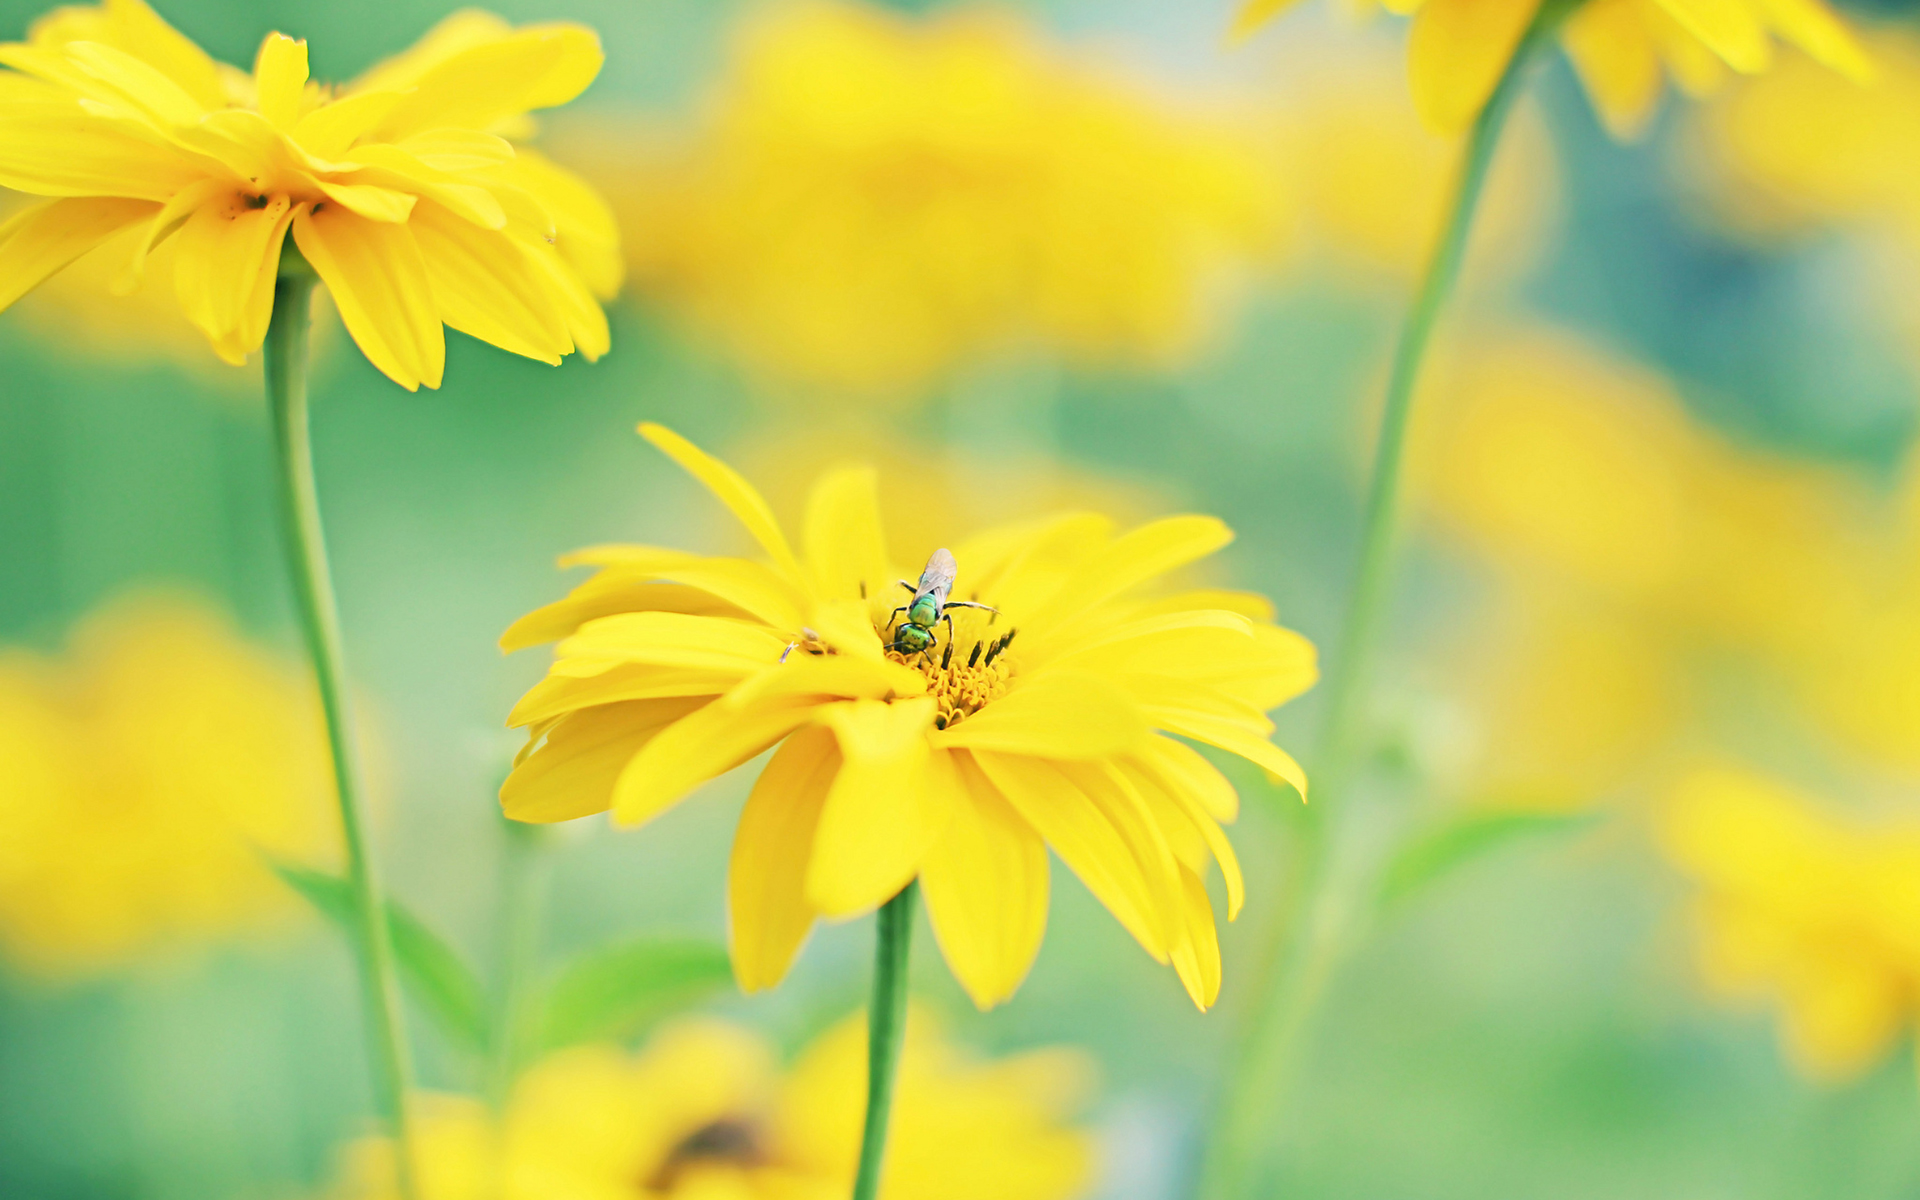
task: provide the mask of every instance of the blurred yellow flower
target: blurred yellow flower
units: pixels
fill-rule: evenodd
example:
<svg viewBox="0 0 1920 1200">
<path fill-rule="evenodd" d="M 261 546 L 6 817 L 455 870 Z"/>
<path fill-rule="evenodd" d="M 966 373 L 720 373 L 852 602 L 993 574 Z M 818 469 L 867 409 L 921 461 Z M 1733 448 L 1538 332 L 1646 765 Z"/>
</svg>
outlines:
<svg viewBox="0 0 1920 1200">
<path fill-rule="evenodd" d="M 1561 40 L 1604 123 L 1619 137 L 1642 131 L 1656 112 L 1668 76 L 1688 94 L 1704 94 L 1720 87 L 1729 71 L 1755 75 L 1773 64 L 1775 38 L 1793 45 L 1824 65 L 1860 83 L 1872 76 L 1869 61 L 1845 26 L 1818 0 L 1587 0 L 1575 10 L 1562 31 Z M 1540 6 L 1537 0 L 1380 0 L 1383 8 L 1412 17 L 1407 73 L 1420 114 L 1437 130 L 1455 132 L 1466 129 L 1489 98 Z M 1234 26 L 1236 34 L 1251 34 L 1296 0 L 1243 0 Z"/>
<path fill-rule="evenodd" d="M 740 29 L 729 70 L 701 126 L 682 137 L 633 144 L 630 128 L 606 132 L 577 158 L 625 165 L 595 167 L 620 209 L 636 282 L 773 381 L 885 397 L 914 395 L 966 358 L 1033 349 L 1075 362 L 1155 367 L 1184 360 L 1210 332 L 1217 291 L 1250 261 L 1272 254 L 1283 239 L 1286 209 L 1272 159 L 1243 124 L 1183 110 L 1128 76 L 1047 44 L 1038 31 L 1012 14 L 972 11 L 918 19 L 836 0 L 799 0 L 762 9 Z"/>
<path fill-rule="evenodd" d="M 501 794 L 509 817 L 555 822 L 611 809 L 621 824 L 644 823 L 702 783 L 778 745 L 743 811 L 730 868 L 731 943 L 738 980 L 750 991 L 778 983 L 817 918 L 845 918 L 874 908 L 918 877 L 945 958 L 977 1004 L 990 1007 L 1015 992 L 1039 948 L 1048 906 L 1048 845 L 1159 962 L 1171 961 L 1197 1004 L 1208 1007 L 1219 991 L 1218 943 L 1203 874 L 1213 860 L 1225 876 L 1230 918 L 1242 903 L 1241 873 L 1219 825 L 1237 815 L 1234 788 L 1184 737 L 1245 757 L 1305 792 L 1300 768 L 1271 742 L 1267 713 L 1314 682 L 1313 647 L 1275 624 L 1263 598 L 1214 590 L 1140 599 L 1138 587 L 1224 547 L 1232 533 L 1210 516 L 1167 517 L 1118 536 L 1104 516 L 1076 514 L 979 532 L 944 561 L 955 600 L 944 614 L 906 608 L 914 589 L 888 559 L 873 471 L 854 467 L 827 472 L 814 487 L 803 524 L 805 560 L 794 554 L 762 496 L 730 468 L 658 425 L 641 432 L 716 494 L 771 560 L 715 559 L 645 546 L 596 546 L 562 561 L 602 568 L 569 597 L 519 620 L 502 639 L 507 650 L 563 638 L 550 674 L 517 704 L 509 723 L 529 727 L 530 740 Z"/>
<path fill-rule="evenodd" d="M 117 244 L 116 287 L 137 289 L 154 245 L 172 241 L 174 289 L 181 309 L 226 361 L 240 362 L 264 340 L 284 240 L 288 234 L 328 288 L 349 332 L 370 360 L 403 387 L 438 386 L 445 361 L 442 322 L 511 351 L 553 363 L 576 348 L 593 358 L 607 349 L 607 325 L 595 297 L 611 297 L 621 272 L 612 217 L 580 180 L 500 135 L 526 133 L 527 111 L 566 103 L 593 81 L 603 57 L 593 32 L 562 23 L 513 29 L 497 18 L 470 10 L 447 18 L 412 49 L 338 91 L 309 81 L 306 44 L 274 32 L 262 43 L 251 75 L 214 61 L 139 0 L 107 0 L 98 7 L 59 8 L 33 25 L 28 42 L 1 44 L 0 186 L 48 198 L 0 225 L 0 309 L 103 242 Z"/>
<path fill-rule="evenodd" d="M 59 976 L 96 972 L 172 948 L 273 926 L 298 911 L 299 902 L 263 865 L 261 854 L 305 862 L 330 857 L 335 837 L 329 817 L 328 766 L 316 702 L 300 672 L 240 639 L 218 615 L 183 599 L 153 596 L 117 601 L 77 627 L 66 655 L 50 659 L 15 649 L 0 656 L 0 828 L 0 942 L 15 961 L 36 972 Z"/>
<path fill-rule="evenodd" d="M 1667 855 L 1701 888 L 1696 908 L 1702 970 L 1711 985 L 1732 996 L 1769 999 L 1778 1008 L 1782 1042 L 1795 1065 L 1816 1079 L 1843 1079 L 1876 1064 L 1920 1016 L 1920 820 L 1875 827 L 1840 822 L 1778 782 L 1738 771 L 1698 770 L 1676 787 L 1661 827 Z"/>
<path fill-rule="evenodd" d="M 667 1026 L 637 1055 L 606 1045 L 560 1051 L 527 1071 L 497 1120 L 480 1101 L 446 1095 L 422 1097 L 413 1133 L 423 1200 L 546 1200 L 558 1196 L 617 1200 L 841 1200 L 851 1185 L 865 1098 L 865 1030 L 859 1019 L 845 1021 L 818 1038 L 783 1077 L 770 1045 L 753 1032 L 717 1021 L 695 1019 Z M 1047 1048 L 983 1063 L 940 1039 L 923 1011 L 909 1018 L 880 1196 L 890 1200 L 1072 1200 L 1088 1190 L 1094 1163 L 1092 1138 L 1065 1123 L 1091 1082 L 1091 1065 L 1076 1051 Z M 371 1138 L 350 1146 L 331 1200 L 390 1200 L 395 1196 L 392 1143 Z"/>
</svg>

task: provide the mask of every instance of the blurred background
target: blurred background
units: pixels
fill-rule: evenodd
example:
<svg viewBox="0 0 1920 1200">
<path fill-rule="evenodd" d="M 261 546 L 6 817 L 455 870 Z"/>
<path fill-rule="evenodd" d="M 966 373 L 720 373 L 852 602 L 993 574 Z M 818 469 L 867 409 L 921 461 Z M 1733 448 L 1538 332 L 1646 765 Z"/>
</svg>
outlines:
<svg viewBox="0 0 1920 1200">
<path fill-rule="evenodd" d="M 1920 350 L 1920 12 L 1885 0 L 1851 12 L 1882 73 L 1862 90 L 1785 53 L 1776 72 L 1664 109 L 1637 141 L 1610 139 L 1559 56 L 1538 76 L 1511 132 L 1422 398 L 1391 642 L 1373 695 L 1378 748 L 1341 824 L 1353 856 L 1396 859 L 1399 881 L 1327 997 L 1275 1147 L 1284 1194 L 1364 1197 L 1910 1197 L 1920 1193 L 1914 1026 L 1920 1007 L 1920 479 L 1912 463 Z M 1351 575 L 1369 426 L 1394 328 L 1436 222 L 1455 147 L 1420 128 L 1404 83 L 1404 23 L 1316 1 L 1242 47 L 1225 45 L 1226 0 L 1034 0 L 997 6 L 860 0 L 514 0 L 492 6 L 511 20 L 575 18 L 601 32 L 608 65 L 581 102 L 546 118 L 539 145 L 604 188 L 621 216 L 629 273 L 607 359 L 549 368 L 452 334 L 445 387 L 408 395 L 376 373 L 323 314 L 313 395 L 317 463 L 393 893 L 491 980 L 520 928 L 544 971 L 638 935 L 720 944 L 726 850 L 750 772 L 723 779 L 639 834 L 578 821 L 531 842 L 505 829 L 493 793 L 516 747 L 502 720 L 544 652 L 498 653 L 500 631 L 571 585 L 554 557 L 601 540 L 736 547 L 725 514 L 632 431 L 660 420 L 734 462 L 790 517 L 815 473 L 848 457 L 876 461 L 900 562 L 991 521 L 1067 508 L 1218 512 L 1239 532 L 1212 581 L 1272 595 L 1285 623 L 1330 646 Z M 0 1187 L 4 1197 L 299 1197 L 351 1191 L 343 1153 L 368 1111 L 351 959 L 333 930 L 259 858 L 338 866 L 317 725 L 282 575 L 257 366 L 224 367 L 165 295 L 108 298 L 86 259 L 0 318 Z M 1035 973 L 1004 1009 L 977 1014 L 922 937 L 914 991 L 951 1042 L 985 1058 L 1077 1047 L 1048 1119 L 1084 1131 L 1088 1172 L 1034 1196 L 1145 1200 L 1183 1195 L 1266 927 L 1281 914 L 1297 800 L 1242 771 L 1249 908 L 1226 936 L 1222 1006 L 1203 1016 L 1063 869 Z M 159 11 L 218 57 L 244 65 L 270 28 L 308 39 L 316 78 L 344 79 L 408 45 L 445 12 L 438 3 L 175 0 Z M 715 978 L 678 1001 L 756 1030 L 765 1061 L 809 1064 L 864 1001 L 871 930 L 864 921 L 822 932 L 782 988 L 748 1000 Z M 487 1068 L 415 1005 L 421 1081 L 447 1093 L 485 1093 Z M 1280 712 L 1280 743 L 1304 751 L 1318 722 L 1313 696 Z M 0 0 L 0 38 L 22 37 L 38 2 Z M 644 1043 L 668 1004 L 598 1032 Z"/>
</svg>

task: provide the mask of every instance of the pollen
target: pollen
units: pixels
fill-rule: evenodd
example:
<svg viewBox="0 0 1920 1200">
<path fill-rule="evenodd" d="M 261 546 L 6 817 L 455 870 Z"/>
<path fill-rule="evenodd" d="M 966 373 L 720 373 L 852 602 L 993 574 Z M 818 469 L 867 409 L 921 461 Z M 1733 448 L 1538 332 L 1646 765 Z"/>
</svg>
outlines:
<svg viewBox="0 0 1920 1200">
<path fill-rule="evenodd" d="M 1006 651 L 1015 634 L 1011 631 L 993 640 L 960 638 L 955 642 L 944 642 L 926 653 L 908 655 L 889 648 L 885 654 L 889 660 L 920 671 L 927 680 L 927 694 L 936 701 L 935 727 L 947 729 L 975 713 L 1006 692 L 1013 670 Z"/>
</svg>

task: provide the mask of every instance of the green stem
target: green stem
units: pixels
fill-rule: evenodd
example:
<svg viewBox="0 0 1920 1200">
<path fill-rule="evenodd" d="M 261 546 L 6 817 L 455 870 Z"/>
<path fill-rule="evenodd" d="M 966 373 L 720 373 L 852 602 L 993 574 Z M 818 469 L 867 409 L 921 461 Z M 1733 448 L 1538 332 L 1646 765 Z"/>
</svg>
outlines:
<svg viewBox="0 0 1920 1200">
<path fill-rule="evenodd" d="M 1300 1044 L 1365 899 L 1365 881 L 1332 861 L 1329 812 L 1336 809 L 1358 765 L 1370 671 L 1390 587 L 1397 503 L 1413 399 L 1437 319 L 1455 285 L 1497 144 L 1530 64 L 1574 5 L 1563 0 L 1543 3 L 1468 134 L 1449 209 L 1396 345 L 1382 413 L 1364 516 L 1361 549 L 1342 637 L 1326 684 L 1326 723 L 1315 764 L 1313 802 L 1302 814 L 1294 899 L 1264 950 L 1244 1036 L 1235 1039 L 1220 1113 L 1203 1159 L 1197 1192 L 1203 1200 L 1221 1200 L 1245 1194 L 1260 1146 L 1276 1126 L 1294 1072 Z"/>
<path fill-rule="evenodd" d="M 545 911 L 546 880 L 545 827 L 502 819 L 504 843 L 501 875 L 501 925 L 503 937 L 496 1042 L 487 1093 L 497 1109 L 504 1108 L 523 1063 L 527 1060 L 531 1029 L 528 1017 L 528 982 L 537 970 Z"/>
<path fill-rule="evenodd" d="M 307 402 L 307 355 L 313 275 L 291 255 L 277 281 L 264 353 L 266 390 L 274 427 L 286 553 L 303 631 L 317 679 L 326 722 L 350 882 L 355 900 L 358 946 L 372 1083 L 395 1138 L 398 1181 L 403 1200 L 417 1196 L 405 1114 L 410 1064 L 381 886 L 369 846 L 361 770 L 353 737 L 339 619 L 326 553 L 313 469 Z"/>
<path fill-rule="evenodd" d="M 881 908 L 877 916 L 875 969 L 869 1014 L 867 1105 L 853 1200 L 875 1200 L 880 1181 L 897 1064 L 904 1033 L 907 995 L 907 970 L 918 882 L 911 882 Z"/>
</svg>

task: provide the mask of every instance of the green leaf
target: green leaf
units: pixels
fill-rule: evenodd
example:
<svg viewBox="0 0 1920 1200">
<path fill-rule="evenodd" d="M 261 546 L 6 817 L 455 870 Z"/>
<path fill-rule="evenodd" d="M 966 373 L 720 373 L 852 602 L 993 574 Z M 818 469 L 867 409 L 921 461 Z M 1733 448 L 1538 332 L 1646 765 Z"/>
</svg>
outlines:
<svg viewBox="0 0 1920 1200">
<path fill-rule="evenodd" d="M 419 920 L 390 899 L 385 904 L 393 950 L 402 979 L 448 1039 L 464 1050 L 477 1054 L 487 1054 L 491 1039 L 486 995 L 477 977 L 450 945 Z M 351 882 L 338 876 L 276 862 L 272 865 L 277 874 L 341 929 L 353 943 L 358 943 L 357 908 Z"/>
<path fill-rule="evenodd" d="M 574 1043 L 630 1035 L 668 1012 L 687 1005 L 731 981 L 731 968 L 726 948 L 713 942 L 690 939 L 664 939 L 656 937 L 621 943 L 586 954 L 563 968 L 548 988 L 540 1012 L 539 1045 L 549 1049 Z"/>
<path fill-rule="evenodd" d="M 1397 851 L 1383 874 L 1378 897 L 1381 907 L 1395 907 L 1468 865 L 1504 847 L 1528 839 L 1574 832 L 1597 824 L 1599 816 L 1589 813 L 1556 813 L 1511 811 L 1470 813 L 1448 820 L 1410 840 Z"/>
</svg>

